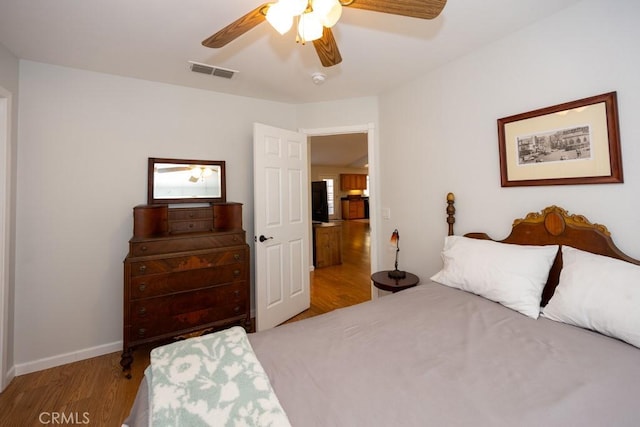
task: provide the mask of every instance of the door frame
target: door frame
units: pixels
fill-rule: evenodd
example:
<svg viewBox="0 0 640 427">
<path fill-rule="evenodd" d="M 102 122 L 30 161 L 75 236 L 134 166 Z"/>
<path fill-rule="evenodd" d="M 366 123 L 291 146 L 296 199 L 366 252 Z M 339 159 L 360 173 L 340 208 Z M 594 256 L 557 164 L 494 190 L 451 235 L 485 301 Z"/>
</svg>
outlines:
<svg viewBox="0 0 640 427">
<path fill-rule="evenodd" d="M 10 207 L 11 195 L 11 176 L 13 169 L 11 161 L 12 153 L 11 147 L 12 99 L 11 93 L 0 87 L 0 172 L 0 194 L 0 392 L 4 390 L 14 376 L 14 368 L 9 366 L 9 351 L 13 349 L 9 339 L 9 313 L 11 308 L 9 287 L 10 267 L 10 261 L 11 211 Z"/>
<path fill-rule="evenodd" d="M 308 137 L 355 133 L 366 133 L 367 137 L 369 186 L 370 222 L 370 267 L 372 273 L 379 270 L 378 253 L 378 240 L 377 235 L 380 228 L 379 220 L 380 202 L 379 192 L 380 187 L 379 182 L 379 165 L 377 154 L 379 152 L 374 123 L 367 123 L 358 125 L 329 127 L 323 128 L 300 128 L 298 131 L 307 135 L 307 144 L 310 144 Z M 371 299 L 378 299 L 378 291 L 371 282 Z M 309 146 L 308 155 L 309 171 L 310 169 L 310 148 Z M 314 266 L 310 266 L 311 271 Z"/>
</svg>

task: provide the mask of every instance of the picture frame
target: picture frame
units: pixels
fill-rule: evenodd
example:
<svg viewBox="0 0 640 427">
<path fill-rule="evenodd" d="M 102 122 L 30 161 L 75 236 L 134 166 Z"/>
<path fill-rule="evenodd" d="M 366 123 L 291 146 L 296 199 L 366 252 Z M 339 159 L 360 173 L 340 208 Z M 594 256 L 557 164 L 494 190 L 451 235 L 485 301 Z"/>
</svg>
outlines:
<svg viewBox="0 0 640 427">
<path fill-rule="evenodd" d="M 501 187 L 553 185 L 623 183 L 623 177 L 616 91 L 607 93 L 511 116 L 498 119 L 498 131 Z"/>
</svg>

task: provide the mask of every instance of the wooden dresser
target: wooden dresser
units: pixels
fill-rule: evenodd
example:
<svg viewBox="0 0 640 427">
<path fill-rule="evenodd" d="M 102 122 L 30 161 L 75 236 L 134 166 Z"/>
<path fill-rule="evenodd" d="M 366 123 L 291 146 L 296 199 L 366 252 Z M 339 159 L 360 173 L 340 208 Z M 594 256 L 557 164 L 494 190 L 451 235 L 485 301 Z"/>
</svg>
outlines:
<svg viewBox="0 0 640 427">
<path fill-rule="evenodd" d="M 120 363 L 129 378 L 133 358 L 132 351 L 139 345 L 164 342 L 177 338 L 184 338 L 236 324 L 244 326 L 248 331 L 251 327 L 250 310 L 249 248 L 242 225 L 242 205 L 238 203 L 217 203 L 207 207 L 189 208 L 170 208 L 166 205 L 142 205 L 134 207 L 134 235 L 129 242 L 129 253 L 124 262 L 124 311 L 123 352 Z"/>
</svg>

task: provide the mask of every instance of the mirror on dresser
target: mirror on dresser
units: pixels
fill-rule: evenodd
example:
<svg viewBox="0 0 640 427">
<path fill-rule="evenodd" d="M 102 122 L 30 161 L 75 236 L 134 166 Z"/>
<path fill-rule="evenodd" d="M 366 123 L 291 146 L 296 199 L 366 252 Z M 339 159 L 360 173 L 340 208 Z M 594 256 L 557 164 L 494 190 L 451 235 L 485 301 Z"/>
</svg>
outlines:
<svg viewBox="0 0 640 427">
<path fill-rule="evenodd" d="M 226 186 L 225 161 L 186 160 L 182 159 L 148 158 L 148 204 L 201 203 L 226 202 Z"/>
</svg>

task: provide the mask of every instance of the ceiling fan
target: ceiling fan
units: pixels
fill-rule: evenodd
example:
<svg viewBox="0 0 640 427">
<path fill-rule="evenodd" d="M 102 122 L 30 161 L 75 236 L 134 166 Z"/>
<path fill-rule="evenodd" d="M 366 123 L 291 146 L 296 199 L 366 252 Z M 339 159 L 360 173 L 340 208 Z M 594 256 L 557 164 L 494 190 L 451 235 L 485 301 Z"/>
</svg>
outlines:
<svg viewBox="0 0 640 427">
<path fill-rule="evenodd" d="M 204 46 L 212 48 L 219 48 L 224 46 L 266 20 L 279 32 L 284 35 L 296 20 L 297 24 L 296 41 L 303 43 L 312 41 L 323 67 L 330 67 L 340 63 L 342 59 L 331 29 L 341 16 L 342 6 L 360 9 L 424 19 L 432 19 L 438 16 L 444 7 L 447 0 L 397 0 L 393 1 L 375 0 L 275 0 L 275 2 L 262 4 L 214 34 L 202 42 Z"/>
</svg>

